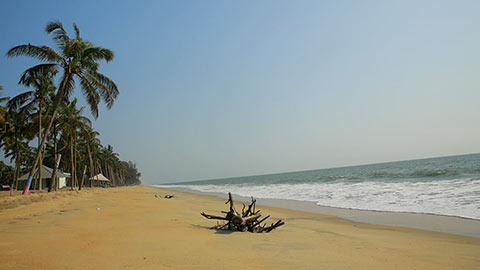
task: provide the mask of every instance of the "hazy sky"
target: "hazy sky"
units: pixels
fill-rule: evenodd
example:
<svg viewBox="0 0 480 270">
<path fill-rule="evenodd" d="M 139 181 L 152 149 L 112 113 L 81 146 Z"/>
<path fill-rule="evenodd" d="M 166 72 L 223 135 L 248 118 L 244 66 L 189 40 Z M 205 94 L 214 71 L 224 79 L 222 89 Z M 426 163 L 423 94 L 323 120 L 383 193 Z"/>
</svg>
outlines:
<svg viewBox="0 0 480 270">
<path fill-rule="evenodd" d="M 112 63 L 102 65 L 102 71 L 116 81 L 121 93 L 112 110 L 101 109 L 99 118 L 94 124 L 104 145 L 111 144 L 122 159 L 135 161 L 143 175 L 142 180 L 146 184 L 272 173 L 448 155 L 480 152 L 480 1 L 214 1 L 17 1 L 3 2 L 0 14 L 0 83 L 5 88 L 4 95 L 15 95 L 24 89 L 16 84 L 23 70 L 37 62 L 23 58 L 8 59 L 4 55 L 10 47 L 25 43 L 54 45 L 43 30 L 47 22 L 58 18 L 72 34 L 72 22 L 78 23 L 83 37 L 97 44 L 114 50 L 116 57 Z"/>
</svg>

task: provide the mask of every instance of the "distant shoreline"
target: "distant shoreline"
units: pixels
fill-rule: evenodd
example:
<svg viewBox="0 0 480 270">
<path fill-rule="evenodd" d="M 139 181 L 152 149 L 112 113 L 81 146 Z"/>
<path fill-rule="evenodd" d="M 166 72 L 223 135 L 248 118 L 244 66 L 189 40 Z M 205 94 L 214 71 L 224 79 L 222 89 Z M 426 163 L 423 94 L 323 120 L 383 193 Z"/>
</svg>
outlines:
<svg viewBox="0 0 480 270">
<path fill-rule="evenodd" d="M 257 198 L 257 205 L 261 205 L 293 210 L 334 216 L 352 221 L 370 224 L 404 227 L 443 233 L 475 237 L 480 238 L 480 220 L 471 218 L 425 213 L 403 212 L 395 212 L 372 210 L 365 210 L 323 206 L 318 205 L 312 202 L 284 199 L 274 199 Z M 179 191 L 197 194 L 211 195 L 223 198 L 226 198 L 226 194 L 214 192 L 202 192 L 182 187 L 158 185 L 160 186 L 152 185 L 152 187 Z M 234 194 L 235 199 L 243 201 L 250 201 L 250 198 Z"/>
</svg>

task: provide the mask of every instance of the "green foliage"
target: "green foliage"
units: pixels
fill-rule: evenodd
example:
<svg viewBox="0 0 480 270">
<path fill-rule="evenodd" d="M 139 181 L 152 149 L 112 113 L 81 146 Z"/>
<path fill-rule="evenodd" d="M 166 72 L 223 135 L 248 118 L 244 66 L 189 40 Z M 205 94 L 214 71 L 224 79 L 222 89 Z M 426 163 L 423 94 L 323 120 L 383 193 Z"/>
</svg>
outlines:
<svg viewBox="0 0 480 270">
<path fill-rule="evenodd" d="M 48 46 L 25 44 L 13 47 L 7 53 L 8 57 L 26 56 L 39 60 L 41 63 L 27 69 L 21 76 L 19 84 L 34 88 L 11 99 L 7 105 L 8 111 L 0 105 L 0 145 L 8 157 L 14 160 L 19 174 L 25 168 L 29 168 L 39 160 L 44 160 L 44 164 L 53 168 L 58 154 L 63 155 L 59 168 L 66 172 L 71 172 L 80 178 L 86 165 L 87 175 L 92 176 L 101 173 L 111 180 L 113 185 L 129 185 L 140 184 L 140 174 L 134 163 L 121 161 L 110 145 L 105 148 L 97 137 L 99 133 L 92 128 L 91 120 L 83 115 L 84 107 L 77 108 L 77 99 L 70 100 L 76 85 L 80 87 L 94 118 L 98 118 L 98 105 L 102 100 L 108 108 L 112 107 L 119 93 L 118 89 L 114 81 L 98 71 L 100 61 L 112 61 L 115 54 L 109 49 L 97 46 L 81 37 L 79 27 L 74 23 L 75 37 L 70 37 L 60 21 L 52 21 L 47 24 L 45 31 L 50 34 L 58 49 L 58 51 Z M 39 148 L 34 148 L 29 145 L 36 136 L 39 140 Z M 60 72 L 58 88 L 54 82 L 54 77 Z M 46 127 L 41 124 L 49 122 Z"/>
<path fill-rule="evenodd" d="M 0 184 L 3 185 L 10 185 L 12 180 L 14 177 L 14 169 L 13 167 L 6 164 L 2 161 L 0 161 Z"/>
<path fill-rule="evenodd" d="M 135 163 L 134 163 L 130 161 L 126 162 L 121 162 L 123 167 L 124 166 L 125 166 L 127 173 L 127 174 L 125 178 L 125 185 L 129 186 L 132 185 L 137 185 L 141 184 L 140 177 L 141 177 L 141 173 L 138 170 Z"/>
</svg>

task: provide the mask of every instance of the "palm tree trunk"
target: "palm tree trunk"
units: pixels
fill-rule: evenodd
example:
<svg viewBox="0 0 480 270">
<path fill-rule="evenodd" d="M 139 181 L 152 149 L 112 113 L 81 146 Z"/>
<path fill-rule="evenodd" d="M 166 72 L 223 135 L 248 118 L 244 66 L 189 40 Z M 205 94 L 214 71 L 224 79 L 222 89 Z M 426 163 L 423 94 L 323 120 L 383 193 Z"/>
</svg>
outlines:
<svg viewBox="0 0 480 270">
<path fill-rule="evenodd" d="M 99 173 L 103 174 L 102 166 L 101 164 L 101 160 L 99 159 L 96 160 L 97 164 L 97 173 Z M 97 188 L 98 186 L 98 182 L 100 181 L 97 181 L 93 184 L 96 184 Z"/>
<path fill-rule="evenodd" d="M 22 194 L 24 195 L 28 195 L 33 175 L 38 164 L 41 156 L 41 152 L 40 149 L 37 153 L 37 155 L 33 165 L 32 166 L 28 176 L 27 183 L 24 190 Z M 52 117 L 49 123 L 42 136 L 42 139 L 40 144 L 42 147 L 45 143 L 46 136 L 48 135 L 48 132 L 51 127 L 54 120 L 58 112 L 58 103 L 55 107 Z"/>
<path fill-rule="evenodd" d="M 79 191 L 80 191 L 82 187 L 84 182 L 84 178 L 86 173 L 87 165 L 85 165 L 84 168 L 82 176 L 79 187 Z"/>
<path fill-rule="evenodd" d="M 77 151 L 76 138 L 76 133 L 74 129 L 73 136 L 73 157 L 74 161 L 75 175 L 75 184 L 78 189 L 79 185 L 79 180 L 77 176 L 78 175 L 77 172 L 77 153 L 78 155 Z"/>
<path fill-rule="evenodd" d="M 110 166 L 111 178 L 113 184 L 115 187 L 117 183 L 116 182 L 113 169 L 113 166 Z"/>
<path fill-rule="evenodd" d="M 15 184 L 14 189 L 17 190 L 18 188 L 18 183 L 19 181 L 18 182 L 19 175 L 18 177 L 19 173 L 19 161 L 18 164 L 16 160 L 15 176 Z"/>
<path fill-rule="evenodd" d="M 18 181 L 19 175 L 18 177 L 19 172 L 20 162 L 20 150 L 18 144 L 19 143 L 17 138 L 16 134 L 14 134 L 14 138 L 16 151 L 16 156 L 15 173 L 15 190 L 17 190 L 18 186 Z"/>
<path fill-rule="evenodd" d="M 74 157 L 73 150 L 73 136 L 71 136 L 70 139 L 70 150 L 71 168 L 71 190 L 73 190 L 74 189 L 75 177 Z"/>
<path fill-rule="evenodd" d="M 17 189 L 18 185 L 18 177 L 19 171 L 20 155 L 19 151 L 18 144 L 16 144 L 16 151 L 15 168 L 14 179 L 12 183 L 12 188 L 10 189 L 13 189 L 14 182 L 15 184 L 15 190 Z M 15 139 L 16 141 L 16 138 Z"/>
<path fill-rule="evenodd" d="M 38 143 L 38 147 L 40 154 L 39 167 L 38 176 L 39 174 L 38 181 L 38 190 L 41 191 L 42 189 L 42 174 L 41 172 L 43 160 L 42 156 L 43 149 L 43 145 L 41 145 L 42 130 L 42 102 L 40 102 L 39 105 L 39 124 Z"/>
<path fill-rule="evenodd" d="M 96 164 L 96 174 L 101 173 L 103 174 L 102 170 L 101 161 L 98 159 L 95 160 Z"/>
<path fill-rule="evenodd" d="M 104 163 L 103 169 L 104 175 L 105 176 L 108 178 L 110 178 L 110 175 L 108 169 L 107 163 L 106 161 L 102 162 Z"/>
<path fill-rule="evenodd" d="M 91 143 L 87 142 L 87 148 L 89 160 L 89 166 L 90 164 L 89 173 L 89 178 L 92 178 L 95 174 L 94 175 L 93 161 L 91 152 L 90 148 L 90 144 Z M 90 180 L 90 187 L 94 187 L 92 185 L 92 182 L 94 181 Z"/>
<path fill-rule="evenodd" d="M 52 172 L 52 176 L 49 187 L 48 192 L 51 192 L 53 188 L 53 186 L 57 187 L 58 184 L 56 183 L 58 182 L 57 175 L 58 168 L 61 158 L 61 154 L 58 154 L 58 156 L 55 161 L 54 167 Z"/>
<path fill-rule="evenodd" d="M 113 185 L 113 179 L 111 173 L 110 166 L 107 162 L 106 168 L 107 174 L 108 172 L 108 177 L 112 182 Z"/>
<path fill-rule="evenodd" d="M 63 94 L 65 90 L 67 82 L 71 79 L 72 75 L 71 73 L 67 73 L 62 81 L 61 86 L 60 86 L 54 99 L 54 103 L 53 106 L 54 108 L 51 119 L 50 119 L 49 123 L 45 129 L 45 131 L 42 136 L 42 139 L 40 144 L 43 148 L 44 143 L 45 145 L 46 138 L 57 115 L 60 102 L 60 98 Z M 33 175 L 35 171 L 36 167 L 39 163 L 40 157 L 42 152 L 38 150 L 36 158 L 29 173 L 27 184 L 22 194 L 24 195 L 28 195 Z"/>
<path fill-rule="evenodd" d="M 81 161 L 80 153 L 78 149 L 78 145 L 77 134 L 75 133 L 74 141 L 75 159 L 75 166 L 77 170 L 76 173 L 77 177 L 77 186 L 80 187 L 81 187 L 83 179 L 82 179 L 77 176 L 80 176 L 82 162 Z"/>
<path fill-rule="evenodd" d="M 54 167 L 54 171 L 52 172 L 52 176 L 49 187 L 48 192 L 51 192 L 55 187 L 55 190 L 57 190 L 58 182 L 56 178 L 57 173 L 59 164 L 61 158 L 61 154 L 57 154 L 57 140 L 56 136 L 57 136 L 56 132 L 56 128 L 54 125 L 53 129 L 53 133 L 54 149 L 54 160 L 55 162 Z"/>
<path fill-rule="evenodd" d="M 125 185 L 123 180 L 122 173 L 120 169 L 117 169 L 118 176 L 119 182 L 123 185 Z"/>
<path fill-rule="evenodd" d="M 18 163 L 20 162 L 16 161 L 15 168 L 14 179 L 15 185 L 14 189 L 17 190 L 18 186 L 18 179 L 19 167 Z M 12 185 L 13 187 L 13 182 Z"/>
</svg>

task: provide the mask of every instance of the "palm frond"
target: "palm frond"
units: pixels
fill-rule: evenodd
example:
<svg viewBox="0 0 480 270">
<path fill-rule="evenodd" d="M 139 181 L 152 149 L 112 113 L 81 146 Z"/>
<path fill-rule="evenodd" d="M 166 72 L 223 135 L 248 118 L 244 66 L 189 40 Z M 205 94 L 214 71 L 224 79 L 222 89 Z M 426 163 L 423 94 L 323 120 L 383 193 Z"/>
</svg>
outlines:
<svg viewBox="0 0 480 270">
<path fill-rule="evenodd" d="M 90 128 L 92 125 L 92 124 L 91 120 L 87 117 L 83 116 L 79 116 L 78 119 L 78 121 L 84 124 L 89 126 Z"/>
<path fill-rule="evenodd" d="M 66 44 L 64 50 L 63 48 L 63 53 L 67 58 L 71 58 L 78 59 L 79 50 L 80 52 L 82 43 L 81 41 L 77 39 L 73 39 Z"/>
<path fill-rule="evenodd" d="M 67 103 L 72 93 L 73 93 L 74 87 L 75 81 L 74 83 L 73 75 L 70 73 L 64 73 L 61 80 L 60 84 L 59 91 L 62 90 L 62 92 L 57 94 L 57 95 L 62 103 Z"/>
<path fill-rule="evenodd" d="M 94 84 L 99 91 L 102 98 L 106 104 L 108 109 L 111 109 L 113 105 L 115 100 L 118 96 L 119 93 L 118 88 L 115 83 L 111 79 L 104 75 L 98 72 L 92 71 L 94 72 L 89 72 L 87 73 L 91 82 Z"/>
<path fill-rule="evenodd" d="M 17 46 L 12 48 L 7 52 L 6 56 L 8 57 L 27 56 L 38 59 L 41 61 L 49 61 L 53 62 L 60 63 L 64 61 L 63 57 L 53 49 L 47 46 L 37 46 L 29 44 L 25 44 Z"/>
<path fill-rule="evenodd" d="M 85 110 L 85 106 L 83 106 L 77 109 L 76 107 L 76 103 L 75 101 L 75 106 L 73 106 L 74 113 L 77 115 L 79 115 L 83 114 L 84 110 Z M 76 101 L 76 98 L 75 99 Z"/>
<path fill-rule="evenodd" d="M 95 61 L 101 60 L 105 60 L 107 62 L 112 61 L 114 57 L 114 53 L 113 51 L 109 49 L 96 46 L 89 46 L 83 51 L 83 55 L 89 59 L 91 59 Z"/>
<path fill-rule="evenodd" d="M 34 79 L 38 77 L 42 74 L 46 74 L 51 71 L 54 75 L 58 70 L 57 69 L 58 65 L 53 63 L 47 63 L 45 64 L 40 64 L 32 67 L 26 70 L 22 75 L 19 81 L 19 84 L 22 84 L 28 87 L 33 83 Z"/>
<path fill-rule="evenodd" d="M 68 35 L 61 22 L 57 20 L 48 23 L 45 28 L 45 31 L 49 34 L 53 34 L 53 39 L 57 45 L 58 45 L 63 49 L 70 39 Z"/>
<path fill-rule="evenodd" d="M 80 39 L 79 40 L 81 39 L 80 35 L 80 31 L 76 23 L 73 23 L 73 25 L 76 35 L 76 39 Z"/>
<path fill-rule="evenodd" d="M 34 94 L 34 91 L 29 91 L 22 93 L 10 99 L 7 103 L 7 108 L 10 110 L 15 109 L 13 110 L 17 110 L 24 105 L 27 101 L 31 100 Z"/>
<path fill-rule="evenodd" d="M 25 115 L 30 116 L 32 115 L 35 110 L 36 112 L 37 107 L 35 102 L 32 101 L 26 104 L 22 107 L 20 109 L 20 113 L 24 114 Z"/>
<path fill-rule="evenodd" d="M 87 78 L 87 77 L 80 75 L 80 85 L 89 105 L 91 112 L 95 119 L 98 118 L 98 106 L 100 99 L 100 97 L 98 93 L 95 88 Z"/>
</svg>

